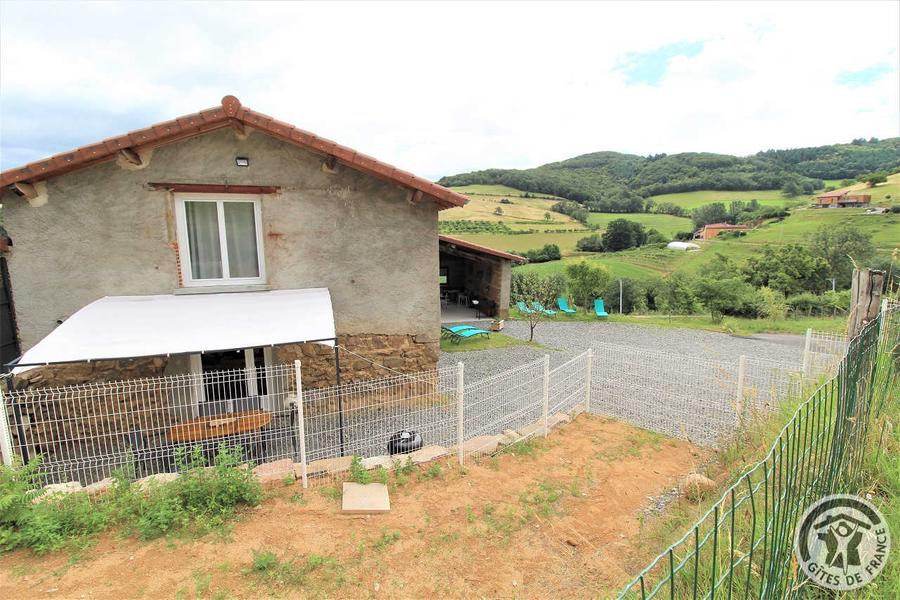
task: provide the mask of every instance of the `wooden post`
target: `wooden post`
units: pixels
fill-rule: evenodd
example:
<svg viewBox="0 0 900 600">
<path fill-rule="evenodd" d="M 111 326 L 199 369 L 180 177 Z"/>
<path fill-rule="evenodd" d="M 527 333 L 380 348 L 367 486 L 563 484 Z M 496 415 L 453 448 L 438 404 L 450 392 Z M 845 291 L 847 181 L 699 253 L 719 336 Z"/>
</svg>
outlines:
<svg viewBox="0 0 900 600">
<path fill-rule="evenodd" d="M 295 360 L 294 365 L 296 385 L 297 405 L 296 411 L 301 465 L 301 478 L 303 488 L 308 488 L 308 472 L 305 441 L 305 430 L 301 368 L 301 361 Z"/>
<path fill-rule="evenodd" d="M 457 368 L 457 448 L 458 462 L 461 467 L 464 463 L 464 370 L 464 363 L 458 361 Z"/>
<path fill-rule="evenodd" d="M 848 335 L 851 339 L 861 331 L 865 325 L 877 316 L 881 307 L 881 298 L 884 282 L 884 272 L 870 269 L 854 269 L 852 278 L 850 312 L 848 326 Z"/>
</svg>

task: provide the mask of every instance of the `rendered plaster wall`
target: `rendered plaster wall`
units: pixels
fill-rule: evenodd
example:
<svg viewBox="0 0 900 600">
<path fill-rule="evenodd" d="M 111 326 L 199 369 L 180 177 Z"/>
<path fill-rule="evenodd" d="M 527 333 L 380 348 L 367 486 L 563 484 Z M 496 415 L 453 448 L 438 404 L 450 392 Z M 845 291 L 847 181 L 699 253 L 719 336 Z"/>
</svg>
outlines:
<svg viewBox="0 0 900 600">
<path fill-rule="evenodd" d="M 35 344 L 60 322 L 90 302 L 108 295 L 169 294 L 179 288 L 178 247 L 174 215 L 175 198 L 169 192 L 150 189 L 149 182 L 233 184 L 281 186 L 279 194 L 261 196 L 267 283 L 271 289 L 327 287 L 331 292 L 338 334 L 411 335 L 436 347 L 439 328 L 437 206 L 431 202 L 410 203 L 406 190 L 338 164 L 335 174 L 322 169 L 322 157 L 254 130 L 243 140 L 228 128 L 154 149 L 145 168 L 133 171 L 111 161 L 47 180 L 47 203 L 36 207 L 6 190 L 2 196 L 6 226 L 15 243 L 8 258 L 23 352 Z M 235 156 L 249 157 L 250 168 L 235 167 Z"/>
</svg>

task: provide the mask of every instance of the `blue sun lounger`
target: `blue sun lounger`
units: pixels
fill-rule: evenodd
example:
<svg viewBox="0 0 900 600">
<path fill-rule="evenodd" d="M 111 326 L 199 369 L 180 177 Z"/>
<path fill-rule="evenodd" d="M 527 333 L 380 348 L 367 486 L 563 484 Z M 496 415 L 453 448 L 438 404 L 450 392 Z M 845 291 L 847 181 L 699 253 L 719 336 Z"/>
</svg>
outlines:
<svg viewBox="0 0 900 600">
<path fill-rule="evenodd" d="M 489 337 L 491 332 L 489 331 L 472 327 L 454 331 L 449 328 L 442 327 L 442 335 L 446 334 L 452 342 L 459 343 L 461 340 L 470 338 L 476 336 L 481 335 Z"/>
<path fill-rule="evenodd" d="M 545 308 L 541 303 L 536 301 L 532 301 L 531 303 L 534 310 L 542 313 L 547 316 L 551 316 L 551 317 L 556 315 L 556 311 Z"/>
<path fill-rule="evenodd" d="M 520 301 L 516 301 L 516 305 L 518 309 L 521 313 L 525 315 L 534 314 L 535 311 L 527 307 L 524 301 L 518 300 Z"/>
<path fill-rule="evenodd" d="M 575 314 L 577 311 L 569 306 L 566 298 L 560 297 L 557 301 L 558 308 L 563 312 L 569 314 Z"/>
<path fill-rule="evenodd" d="M 603 299 L 595 299 L 594 306 L 595 312 L 597 317 L 603 318 L 607 318 L 609 315 L 605 309 L 605 307 Z"/>
<path fill-rule="evenodd" d="M 446 327 L 442 326 L 442 337 L 448 337 L 453 334 L 459 333 L 466 330 L 473 329 L 479 329 L 475 327 L 470 325 L 455 325 L 457 326 Z"/>
</svg>

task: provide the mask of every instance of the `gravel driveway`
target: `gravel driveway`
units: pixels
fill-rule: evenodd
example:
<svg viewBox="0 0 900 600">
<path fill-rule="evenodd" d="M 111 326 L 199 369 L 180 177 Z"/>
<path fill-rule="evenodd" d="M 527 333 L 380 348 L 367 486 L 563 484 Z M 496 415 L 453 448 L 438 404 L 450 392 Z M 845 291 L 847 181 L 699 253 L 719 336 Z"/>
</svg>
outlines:
<svg viewBox="0 0 900 600">
<path fill-rule="evenodd" d="M 545 348 L 522 346 L 482 351 L 441 353 L 440 366 L 450 366 L 460 361 L 466 365 L 466 377 L 485 377 L 539 358 L 548 353 L 553 367 L 584 351 L 593 343 L 605 343 L 703 358 L 736 361 L 740 355 L 795 365 L 801 365 L 804 337 L 799 335 L 761 335 L 757 337 L 740 337 L 719 333 L 696 330 L 672 329 L 649 326 L 595 322 L 557 322 L 545 321 L 538 324 L 534 340 Z M 529 327 L 525 321 L 506 321 L 503 333 L 521 339 L 528 339 Z M 486 322 L 468 323 L 483 328 Z"/>
</svg>

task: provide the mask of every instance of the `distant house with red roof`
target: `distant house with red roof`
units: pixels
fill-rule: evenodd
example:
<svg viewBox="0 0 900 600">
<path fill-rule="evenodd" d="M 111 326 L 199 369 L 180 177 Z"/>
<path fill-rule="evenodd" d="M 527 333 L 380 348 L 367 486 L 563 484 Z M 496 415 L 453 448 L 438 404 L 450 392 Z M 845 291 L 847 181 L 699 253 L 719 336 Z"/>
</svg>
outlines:
<svg viewBox="0 0 900 600">
<path fill-rule="evenodd" d="M 695 233 L 694 239 L 708 240 L 714 238 L 724 231 L 745 231 L 750 228 L 746 225 L 734 225 L 726 223 L 715 223 L 706 225 Z"/>
<path fill-rule="evenodd" d="M 849 190 L 835 190 L 818 196 L 816 200 L 815 207 L 820 208 L 838 208 L 861 207 L 869 205 L 871 201 L 871 195 L 861 194 L 851 194 Z"/>
</svg>

